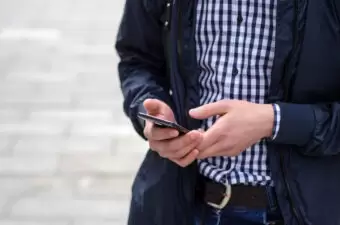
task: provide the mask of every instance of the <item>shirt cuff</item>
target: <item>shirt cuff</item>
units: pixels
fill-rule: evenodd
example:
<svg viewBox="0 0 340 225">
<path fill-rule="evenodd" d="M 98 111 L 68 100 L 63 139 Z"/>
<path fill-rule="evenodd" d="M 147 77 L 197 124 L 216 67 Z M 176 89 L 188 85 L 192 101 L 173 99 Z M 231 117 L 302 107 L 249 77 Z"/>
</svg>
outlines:
<svg viewBox="0 0 340 225">
<path fill-rule="evenodd" d="M 276 104 L 273 104 L 274 114 L 274 121 L 272 133 L 272 140 L 274 140 L 277 136 L 279 132 L 280 126 L 281 117 L 280 106 Z"/>
</svg>

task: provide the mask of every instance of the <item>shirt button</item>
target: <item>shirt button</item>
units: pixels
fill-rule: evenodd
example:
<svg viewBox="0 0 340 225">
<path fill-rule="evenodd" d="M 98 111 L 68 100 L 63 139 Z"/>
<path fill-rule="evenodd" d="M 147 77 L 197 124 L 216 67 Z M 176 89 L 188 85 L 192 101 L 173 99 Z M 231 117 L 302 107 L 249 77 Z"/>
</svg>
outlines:
<svg viewBox="0 0 340 225">
<path fill-rule="evenodd" d="M 237 20 L 238 24 L 240 25 L 243 21 L 243 17 L 240 15 L 238 15 Z"/>
<path fill-rule="evenodd" d="M 234 76 L 238 75 L 238 71 L 239 72 L 237 68 L 235 67 L 233 67 L 232 74 Z"/>
</svg>

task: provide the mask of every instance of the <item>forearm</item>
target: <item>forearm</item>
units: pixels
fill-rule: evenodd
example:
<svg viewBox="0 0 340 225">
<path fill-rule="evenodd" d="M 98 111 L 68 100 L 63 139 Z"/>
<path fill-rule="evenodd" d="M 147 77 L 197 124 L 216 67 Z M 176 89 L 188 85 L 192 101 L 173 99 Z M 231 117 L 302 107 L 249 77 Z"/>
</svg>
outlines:
<svg viewBox="0 0 340 225">
<path fill-rule="evenodd" d="M 119 29 L 115 46 L 120 59 L 118 70 L 121 87 L 124 98 L 124 111 L 131 119 L 135 128 L 140 135 L 143 136 L 143 129 L 142 125 L 137 118 L 138 111 L 142 109 L 141 105 L 146 98 L 157 98 L 171 105 L 171 99 L 169 93 L 169 84 L 166 76 L 165 61 L 162 42 L 162 28 L 158 21 L 157 16 L 148 11 L 145 5 L 145 1 L 126 0 L 123 16 Z"/>
<path fill-rule="evenodd" d="M 126 114 L 131 120 L 136 131 L 144 138 L 143 133 L 143 123 L 138 119 L 137 114 L 144 111 L 143 107 L 143 103 L 145 99 L 152 98 L 158 99 L 168 104 L 171 108 L 172 104 L 172 101 L 166 84 L 157 76 L 145 70 L 132 70 L 130 66 L 129 69 L 125 70 L 120 67 L 121 87 L 124 98 L 124 110 Z"/>
<path fill-rule="evenodd" d="M 274 143 L 292 145 L 303 154 L 313 156 L 334 155 L 340 153 L 340 143 L 339 139 L 340 135 L 340 105 L 337 103 L 325 104 L 303 104 L 283 103 L 279 103 L 281 120 L 280 121 L 280 128 L 276 137 L 273 141 Z"/>
</svg>

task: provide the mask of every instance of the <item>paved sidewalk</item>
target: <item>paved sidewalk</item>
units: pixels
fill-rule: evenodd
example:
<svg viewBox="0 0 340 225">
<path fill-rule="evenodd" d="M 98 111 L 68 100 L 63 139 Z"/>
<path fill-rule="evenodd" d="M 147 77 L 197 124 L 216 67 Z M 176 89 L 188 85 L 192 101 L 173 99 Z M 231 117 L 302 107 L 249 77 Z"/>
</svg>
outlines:
<svg viewBox="0 0 340 225">
<path fill-rule="evenodd" d="M 147 144 L 136 135 L 122 111 L 122 99 L 117 78 L 116 64 L 118 60 L 113 48 L 117 28 L 125 0 L 11 0 L 0 2 L 0 225 L 121 225 L 125 224 L 132 179 L 144 154 Z"/>
</svg>

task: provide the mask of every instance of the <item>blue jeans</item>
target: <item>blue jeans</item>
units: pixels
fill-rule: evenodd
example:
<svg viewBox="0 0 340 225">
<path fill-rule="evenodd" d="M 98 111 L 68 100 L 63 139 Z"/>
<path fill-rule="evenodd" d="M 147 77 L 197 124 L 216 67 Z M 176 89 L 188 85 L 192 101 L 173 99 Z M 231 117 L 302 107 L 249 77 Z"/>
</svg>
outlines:
<svg viewBox="0 0 340 225">
<path fill-rule="evenodd" d="M 267 210 L 263 209 L 264 210 L 254 210 L 248 209 L 244 207 L 235 207 L 229 206 L 220 211 L 213 208 L 209 206 L 204 206 L 200 207 L 202 211 L 198 211 L 196 218 L 196 225 L 267 225 L 269 221 L 268 220 L 268 215 Z M 202 218 L 204 222 L 202 224 Z"/>
<path fill-rule="evenodd" d="M 282 217 L 279 210 L 274 194 L 271 190 L 268 194 L 268 198 L 269 204 L 268 209 L 259 209 L 257 210 L 253 209 L 249 209 L 245 207 L 239 207 L 227 205 L 224 209 L 218 210 L 210 206 L 205 203 L 199 203 L 196 207 L 196 225 L 267 225 L 274 221 L 283 221 Z"/>
</svg>

